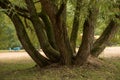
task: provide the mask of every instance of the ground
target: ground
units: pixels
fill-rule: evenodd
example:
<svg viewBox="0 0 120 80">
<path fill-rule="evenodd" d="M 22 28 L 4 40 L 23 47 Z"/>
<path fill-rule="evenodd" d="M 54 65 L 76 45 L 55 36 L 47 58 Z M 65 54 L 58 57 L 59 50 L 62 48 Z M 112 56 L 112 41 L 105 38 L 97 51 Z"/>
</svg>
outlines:
<svg viewBox="0 0 120 80">
<path fill-rule="evenodd" d="M 120 57 L 120 47 L 107 47 L 102 53 L 100 56 L 101 57 L 109 58 L 114 57 Z"/>
<path fill-rule="evenodd" d="M 10 60 L 8 59 L 12 60 L 10 59 L 15 60 L 18 59 L 16 60 L 23 59 L 30 59 L 29 55 L 25 52 L 23 51 L 11 51 L 7 52 L 0 52 L 0 60 L 5 59 L 6 60 Z M 108 47 L 102 52 L 103 53 L 99 56 L 103 58 L 104 57 L 110 58 L 113 57 L 120 57 L 120 47 Z M 42 52 L 40 53 L 44 55 Z"/>
<path fill-rule="evenodd" d="M 78 67 L 74 66 L 69 68 L 65 66 L 61 67 L 56 66 L 52 67 L 51 68 L 47 67 L 43 69 L 38 68 L 34 67 L 35 65 L 34 61 L 31 59 L 27 53 L 23 51 L 15 52 L 1 52 L 0 55 L 0 80 L 120 80 L 120 47 L 107 47 L 100 56 L 100 60 L 101 58 L 103 62 L 104 60 L 105 65 L 104 65 L 100 67 L 91 66 L 87 65 L 81 67 L 77 66 Z"/>
</svg>

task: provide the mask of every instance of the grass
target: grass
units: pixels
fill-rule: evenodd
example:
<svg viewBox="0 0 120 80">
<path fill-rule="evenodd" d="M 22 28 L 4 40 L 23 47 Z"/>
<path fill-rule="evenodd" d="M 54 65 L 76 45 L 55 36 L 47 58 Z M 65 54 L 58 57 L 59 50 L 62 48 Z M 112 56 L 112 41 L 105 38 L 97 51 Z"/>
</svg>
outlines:
<svg viewBox="0 0 120 80">
<path fill-rule="evenodd" d="M 103 61 L 104 61 L 106 65 L 104 65 L 100 67 L 89 66 L 85 65 L 87 66 L 77 67 L 79 66 L 75 67 L 76 66 L 69 68 L 65 66 L 59 67 L 60 66 L 48 67 L 42 69 L 33 67 L 36 64 L 33 61 L 28 59 L 26 60 L 8 61 L 1 60 L 0 63 L 0 80 L 120 80 L 120 58 L 114 58 L 112 59 L 103 59 Z"/>
<path fill-rule="evenodd" d="M 0 50 L 0 53 L 5 52 L 9 52 L 9 50 Z"/>
<path fill-rule="evenodd" d="M 0 53 L 11 52 L 15 52 L 15 50 L 10 50 L 12 51 L 8 50 L 0 50 Z M 24 52 L 26 50 L 19 50 L 16 52 Z"/>
</svg>

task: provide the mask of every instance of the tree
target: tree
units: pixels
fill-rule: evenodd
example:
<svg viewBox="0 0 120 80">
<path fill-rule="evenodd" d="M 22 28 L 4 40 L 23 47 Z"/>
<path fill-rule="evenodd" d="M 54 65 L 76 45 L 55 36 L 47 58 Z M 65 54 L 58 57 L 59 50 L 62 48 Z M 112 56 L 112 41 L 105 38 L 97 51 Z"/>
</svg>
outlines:
<svg viewBox="0 0 120 80">
<path fill-rule="evenodd" d="M 94 43 L 94 29 L 96 26 L 99 13 L 100 6 L 98 6 L 96 5 L 100 2 L 95 0 L 91 1 L 86 0 L 86 1 L 81 0 L 77 0 L 76 3 L 76 8 L 73 22 L 72 31 L 70 38 L 69 38 L 68 34 L 66 21 L 67 13 L 67 5 L 68 1 L 66 0 L 37 0 L 39 1 L 33 0 L 26 0 L 21 3 L 25 3 L 24 7 L 19 6 L 11 1 L 7 0 L 1 0 L 0 2 L 0 6 L 4 13 L 10 18 L 14 25 L 17 33 L 17 35 L 21 43 L 24 48 L 35 62 L 41 67 L 54 63 L 60 63 L 60 64 L 69 66 L 73 64 L 80 65 L 82 65 L 86 63 L 88 59 L 88 58 L 91 54 L 92 56 L 99 55 L 98 53 L 103 50 L 106 46 L 103 47 L 102 50 L 100 46 L 106 44 L 106 41 L 109 41 L 115 33 L 118 28 L 116 25 L 118 26 L 119 25 L 116 21 L 112 19 L 109 26 L 106 29 L 98 40 Z M 29 33 L 26 32 L 25 26 L 28 27 L 29 27 L 27 22 L 23 22 L 21 18 L 25 18 L 31 22 L 33 26 L 34 31 L 39 43 L 41 48 L 47 57 L 47 58 L 40 54 L 37 50 L 33 45 L 28 35 Z M 82 41 L 79 48 L 78 52 L 75 52 L 77 36 L 78 34 L 79 24 L 80 20 L 79 19 L 80 13 L 84 13 L 82 14 L 86 13 L 83 18 L 84 18 L 85 21 L 81 21 L 85 23 L 83 23 L 83 32 Z M 81 8 L 82 10 L 84 6 L 86 9 L 86 11 L 84 12 L 81 11 Z M 115 16 L 114 19 L 119 18 L 120 15 L 119 14 Z M 75 53 L 76 53 L 76 55 L 72 55 Z M 118 5 L 115 7 L 118 8 Z M 83 5 L 86 4 L 86 6 Z M 39 6 L 41 7 L 36 7 Z M 97 48 L 100 47 L 99 49 Z M 96 49 L 96 53 L 95 51 Z"/>
</svg>

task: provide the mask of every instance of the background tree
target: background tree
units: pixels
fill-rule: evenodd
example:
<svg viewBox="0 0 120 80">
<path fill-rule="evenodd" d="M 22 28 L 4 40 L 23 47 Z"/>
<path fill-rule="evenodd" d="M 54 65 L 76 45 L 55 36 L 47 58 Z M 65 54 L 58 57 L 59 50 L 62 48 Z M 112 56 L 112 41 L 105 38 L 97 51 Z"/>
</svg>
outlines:
<svg viewBox="0 0 120 80">
<path fill-rule="evenodd" d="M 7 49 L 15 47 L 20 46 L 20 41 L 19 43 L 18 39 L 16 35 L 16 31 L 15 33 L 14 27 L 9 18 L 2 13 L 0 13 L 0 25 L 1 23 L 0 28 L 0 46 L 1 44 L 0 49 Z"/>
</svg>

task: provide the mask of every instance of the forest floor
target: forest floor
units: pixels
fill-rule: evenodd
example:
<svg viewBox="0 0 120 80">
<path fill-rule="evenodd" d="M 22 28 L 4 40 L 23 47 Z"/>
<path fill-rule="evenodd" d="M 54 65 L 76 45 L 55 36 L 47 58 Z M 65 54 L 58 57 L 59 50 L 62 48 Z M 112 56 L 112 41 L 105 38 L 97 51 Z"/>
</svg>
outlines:
<svg viewBox="0 0 120 80">
<path fill-rule="evenodd" d="M 54 66 L 50 68 L 50 67 L 43 68 L 43 69 L 33 67 L 35 66 L 35 65 L 34 61 L 31 59 L 27 53 L 23 51 L 19 51 L 15 52 L 16 51 L 8 52 L 0 52 L 0 80 L 120 80 L 120 47 L 107 47 L 100 56 L 100 58 L 105 64 L 100 67 L 90 66 L 88 65 L 80 67 L 78 65 L 77 67 L 75 66 L 69 68 L 65 66 L 59 67 L 61 66 Z"/>
</svg>

